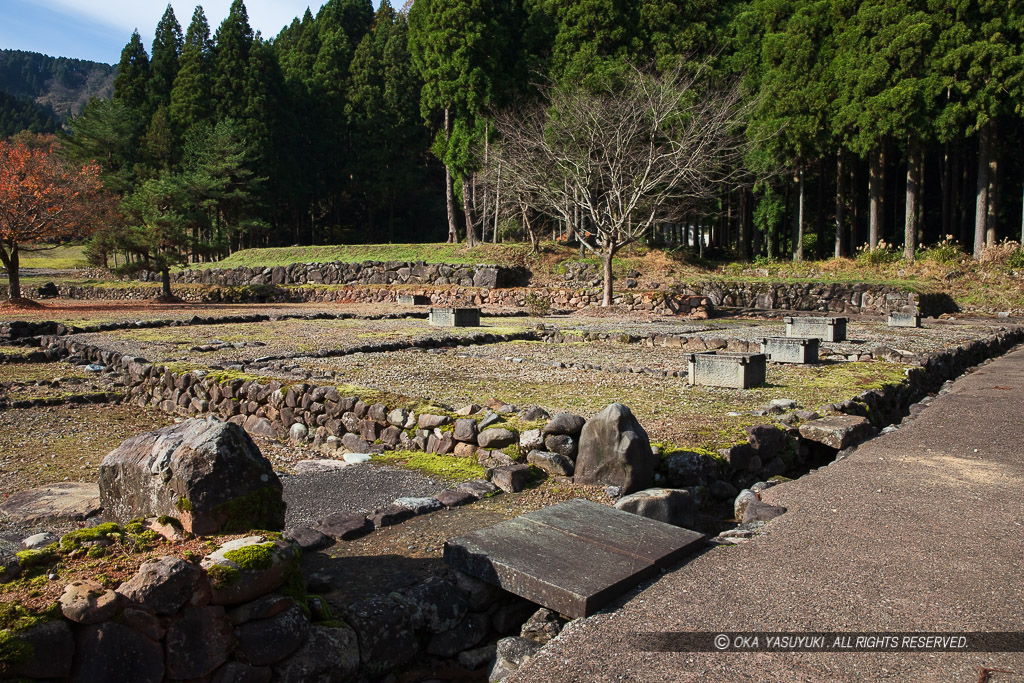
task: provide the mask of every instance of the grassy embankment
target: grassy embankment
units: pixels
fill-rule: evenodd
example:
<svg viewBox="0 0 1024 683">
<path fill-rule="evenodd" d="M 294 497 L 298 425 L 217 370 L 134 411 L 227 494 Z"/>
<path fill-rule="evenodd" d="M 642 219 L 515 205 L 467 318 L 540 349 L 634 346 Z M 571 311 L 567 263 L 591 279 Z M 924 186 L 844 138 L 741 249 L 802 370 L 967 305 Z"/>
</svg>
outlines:
<svg viewBox="0 0 1024 683">
<path fill-rule="evenodd" d="M 630 271 L 640 272 L 639 289 L 715 280 L 760 283 L 861 283 L 890 286 L 925 293 L 947 293 L 965 310 L 981 312 L 1024 311 L 1024 254 L 1012 246 L 1002 245 L 990 251 L 980 264 L 949 244 L 921 250 L 915 263 L 904 263 L 895 250 L 883 249 L 868 253 L 861 252 L 856 258 L 814 260 L 797 263 L 785 260 L 745 263 L 723 260 L 699 260 L 690 249 L 663 250 L 634 245 L 623 250 L 614 262 L 614 274 L 622 281 Z M 600 273 L 600 262 L 591 255 L 553 242 L 542 242 L 540 253 L 533 253 L 527 243 L 489 244 L 471 248 L 464 245 L 436 244 L 346 245 L 255 249 L 241 250 L 218 262 L 190 265 L 194 268 L 266 267 L 302 263 L 386 261 L 424 261 L 430 263 L 470 264 L 491 264 L 529 269 L 533 286 L 558 286 L 566 273 L 590 265 L 588 279 Z M 80 247 L 63 247 L 55 250 L 25 256 L 23 267 L 65 269 L 84 265 Z M 122 282 L 80 279 L 73 274 L 39 277 L 28 275 L 23 280 L 26 287 L 55 279 L 90 286 L 125 286 Z"/>
</svg>

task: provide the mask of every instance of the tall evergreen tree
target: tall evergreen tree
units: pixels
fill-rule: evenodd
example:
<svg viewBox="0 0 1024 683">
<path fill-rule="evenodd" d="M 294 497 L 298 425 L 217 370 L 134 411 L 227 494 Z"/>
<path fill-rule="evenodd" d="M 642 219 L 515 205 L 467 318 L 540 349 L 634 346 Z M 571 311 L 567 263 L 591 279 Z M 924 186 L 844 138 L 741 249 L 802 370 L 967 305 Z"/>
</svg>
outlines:
<svg viewBox="0 0 1024 683">
<path fill-rule="evenodd" d="M 181 53 L 180 67 L 176 76 L 171 93 L 169 114 L 173 123 L 184 138 L 190 130 L 204 124 L 209 124 L 214 110 L 211 73 L 213 57 L 213 44 L 210 37 L 210 28 L 201 6 L 197 6 L 186 34 Z"/>
<path fill-rule="evenodd" d="M 122 103 L 130 110 L 144 116 L 148 106 L 150 67 L 149 58 L 137 29 L 122 52 L 117 75 L 114 81 L 114 89 L 113 98 Z"/>
<path fill-rule="evenodd" d="M 150 106 L 154 111 L 161 106 L 168 107 L 171 102 L 172 89 L 179 70 L 179 61 L 183 47 L 182 30 L 175 16 L 172 6 L 168 4 L 164 14 L 157 26 L 152 48 L 150 66 L 149 93 Z"/>
<path fill-rule="evenodd" d="M 446 166 L 446 195 L 449 223 L 449 241 L 458 241 L 455 217 L 453 177 L 461 183 L 468 243 L 476 242 L 471 190 L 466 185 L 478 162 L 472 152 L 486 130 L 483 119 L 487 107 L 502 97 L 502 87 L 511 71 L 512 55 L 516 49 L 520 18 L 509 3 L 498 0 L 421 0 L 413 5 L 409 13 L 409 42 L 413 61 L 424 83 L 421 95 L 421 114 L 436 133 L 433 152 Z"/>
<path fill-rule="evenodd" d="M 246 103 L 246 77 L 254 35 L 248 20 L 248 14 L 243 0 L 233 0 L 228 15 L 218 28 L 215 37 L 213 94 L 215 99 L 215 110 L 219 119 L 233 118 L 240 119 L 244 114 Z"/>
</svg>

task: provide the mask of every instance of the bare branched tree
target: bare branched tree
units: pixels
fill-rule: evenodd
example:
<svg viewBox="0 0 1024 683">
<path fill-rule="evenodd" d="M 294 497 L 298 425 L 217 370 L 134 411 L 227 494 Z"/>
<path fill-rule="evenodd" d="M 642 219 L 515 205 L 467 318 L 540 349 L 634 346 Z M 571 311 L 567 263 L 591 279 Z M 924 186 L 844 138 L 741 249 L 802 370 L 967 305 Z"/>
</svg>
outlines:
<svg viewBox="0 0 1024 683">
<path fill-rule="evenodd" d="M 502 141 L 491 148 L 486 180 L 500 167 L 504 194 L 595 239 L 580 242 L 602 259 L 604 270 L 603 306 L 612 305 L 612 259 L 619 250 L 641 238 L 658 220 L 666 220 L 737 180 L 749 143 L 743 134 L 744 111 L 737 83 L 715 88 L 700 80 L 701 69 L 655 76 L 630 68 L 617 84 L 597 93 L 567 84 L 543 87 L 544 102 L 509 109 L 495 114 L 495 125 Z"/>
</svg>

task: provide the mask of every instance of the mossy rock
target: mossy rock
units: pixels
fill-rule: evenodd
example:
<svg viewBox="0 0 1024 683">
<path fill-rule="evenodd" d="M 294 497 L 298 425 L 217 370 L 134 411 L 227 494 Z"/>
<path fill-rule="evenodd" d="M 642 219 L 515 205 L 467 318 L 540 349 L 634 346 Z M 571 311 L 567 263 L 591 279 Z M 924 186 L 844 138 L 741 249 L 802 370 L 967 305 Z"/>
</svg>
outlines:
<svg viewBox="0 0 1024 683">
<path fill-rule="evenodd" d="M 264 536 L 250 536 L 225 543 L 217 550 L 203 558 L 201 565 L 210 577 L 213 594 L 212 604 L 229 605 L 244 603 L 276 590 L 294 580 L 293 575 L 299 571 L 299 554 L 293 545 L 281 539 L 269 539 Z"/>
</svg>

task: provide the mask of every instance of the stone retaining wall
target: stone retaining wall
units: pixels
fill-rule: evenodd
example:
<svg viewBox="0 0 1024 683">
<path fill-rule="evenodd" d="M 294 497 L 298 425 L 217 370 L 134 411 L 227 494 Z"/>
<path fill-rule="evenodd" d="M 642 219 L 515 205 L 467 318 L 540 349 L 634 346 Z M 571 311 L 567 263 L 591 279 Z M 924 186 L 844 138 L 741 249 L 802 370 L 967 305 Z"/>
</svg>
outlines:
<svg viewBox="0 0 1024 683">
<path fill-rule="evenodd" d="M 521 632 L 522 625 L 539 609 L 536 605 L 465 575 L 438 575 L 386 596 L 371 596 L 333 611 L 322 597 L 307 594 L 299 563 L 300 550 L 277 534 L 262 535 L 229 542 L 197 564 L 171 554 L 143 563 L 136 575 L 112 589 L 90 579 L 68 583 L 56 609 L 26 626 L 4 631 L 3 650 L 0 654 L 0 679 L 76 681 L 324 681 L 374 680 L 409 663 L 420 654 L 460 660 L 467 668 L 483 666 L 495 655 L 494 639 Z M 274 554 L 265 566 L 227 563 L 222 554 L 238 547 L 250 548 L 253 556 L 271 546 Z M 168 522 L 152 519 L 138 524 L 180 541 L 180 534 Z M 67 551 L 62 544 L 41 552 L 58 557 Z M 110 523 L 101 530 L 121 536 L 125 530 Z M 103 546 L 110 542 L 89 541 L 102 557 Z"/>
<path fill-rule="evenodd" d="M 952 299 L 942 294 L 921 294 L 884 286 L 856 284 L 780 284 L 710 282 L 686 286 L 676 286 L 667 291 L 617 291 L 612 302 L 622 309 L 659 315 L 691 315 L 698 318 L 710 313 L 714 307 L 735 307 L 762 310 L 785 310 L 832 313 L 887 315 L 891 312 L 916 307 L 924 316 L 935 316 L 959 310 Z M 359 284 L 320 285 L 307 283 L 303 286 L 246 283 L 233 285 L 187 283 L 177 285 L 174 290 L 176 296 L 189 303 L 396 303 L 399 296 L 418 295 L 428 297 L 434 306 L 485 306 L 502 308 L 547 307 L 553 310 L 573 311 L 600 305 L 602 298 L 600 289 L 550 288 L 503 288 L 456 285 L 407 285 L 399 287 Z M 134 286 L 126 282 L 122 287 L 63 285 L 59 287 L 61 296 L 74 299 L 145 300 L 154 298 L 159 292 L 154 286 Z M 38 289 L 25 287 L 25 296 L 38 299 Z M 5 295 L 5 288 L 0 285 L 0 297 Z"/>
<path fill-rule="evenodd" d="M 361 263 L 299 263 L 286 266 L 195 269 L 187 269 L 171 273 L 171 283 L 183 284 L 219 285 L 229 287 L 271 285 L 336 285 L 340 284 L 389 285 L 455 285 L 486 288 L 505 287 L 515 284 L 515 270 L 491 265 L 430 264 L 423 262 L 386 262 L 370 261 Z M 160 282 L 162 277 L 157 271 L 140 274 L 141 281 Z"/>
</svg>

